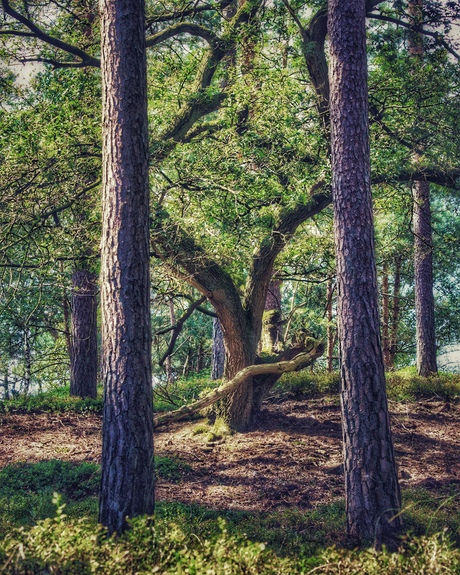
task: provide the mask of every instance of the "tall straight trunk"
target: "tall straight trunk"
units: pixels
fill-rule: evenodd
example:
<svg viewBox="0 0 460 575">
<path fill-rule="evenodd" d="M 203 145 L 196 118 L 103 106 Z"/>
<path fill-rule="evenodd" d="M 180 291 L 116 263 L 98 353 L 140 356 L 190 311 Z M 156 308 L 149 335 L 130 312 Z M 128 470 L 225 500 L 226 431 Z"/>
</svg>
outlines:
<svg viewBox="0 0 460 575">
<path fill-rule="evenodd" d="M 31 380 L 32 358 L 31 353 L 32 353 L 30 340 L 31 336 L 30 330 L 28 325 L 26 324 L 24 331 L 24 351 L 25 367 L 23 388 L 23 392 L 25 395 L 29 395 Z"/>
<path fill-rule="evenodd" d="M 400 309 L 400 296 L 401 276 L 402 256 L 397 256 L 394 263 L 395 265 L 394 273 L 393 292 L 392 317 L 391 322 L 390 347 L 389 367 L 393 369 L 397 350 Z"/>
<path fill-rule="evenodd" d="M 430 190 L 429 182 L 423 180 L 415 180 L 412 187 L 413 196 L 414 268 L 415 296 L 416 331 L 416 362 L 418 374 L 424 377 L 437 373 L 434 302 L 433 285 L 433 251 L 431 221 Z M 423 34 L 418 30 L 409 32 L 409 52 L 416 64 L 424 55 Z M 423 0 L 410 0 L 408 7 L 411 24 L 420 25 L 423 21 Z M 421 154 L 416 154 L 414 159 L 418 162 L 422 159 Z"/>
<path fill-rule="evenodd" d="M 327 325 L 327 370 L 330 374 L 333 369 L 333 354 L 335 343 L 335 334 L 336 330 L 332 323 L 333 317 L 333 308 L 332 304 L 333 292 L 333 285 L 332 280 L 328 280 L 327 285 L 327 293 L 326 312 L 328 324 Z"/>
<path fill-rule="evenodd" d="M 384 364 L 386 369 L 390 369 L 390 315 L 389 292 L 388 262 L 384 262 L 382 276 L 382 291 L 381 295 L 382 307 L 382 336 L 383 352 Z"/>
<path fill-rule="evenodd" d="M 174 379 L 172 368 L 172 357 L 170 353 L 165 359 L 165 370 L 167 378 L 168 383 L 172 383 Z M 169 309 L 170 323 L 171 327 L 176 325 L 176 319 L 174 303 L 173 299 L 170 299 L 168 303 Z"/>
<path fill-rule="evenodd" d="M 430 203 L 430 191 L 428 182 L 422 180 L 413 182 L 414 207 L 413 212 L 414 246 L 415 307 L 416 315 L 416 361 L 418 374 L 424 377 L 437 373 L 434 306 L 433 280 L 431 212 Z"/>
<path fill-rule="evenodd" d="M 393 538 L 400 528 L 401 521 L 398 513 L 401 503 L 388 411 L 378 309 L 378 292 L 374 248 L 373 215 L 370 182 L 370 162 L 365 19 L 365 0 L 330 0 L 328 24 L 330 47 L 331 111 L 331 134 L 335 246 L 337 263 L 338 303 L 338 321 L 341 364 L 341 399 L 343 422 L 347 525 L 349 535 L 360 540 L 373 540 L 379 547 L 383 542 L 394 546 Z"/>
<path fill-rule="evenodd" d="M 154 513 L 153 402 L 151 362 L 150 290 L 149 269 L 149 200 L 147 98 L 144 0 L 101 0 L 101 65 L 103 84 L 103 169 L 101 285 L 104 402 L 102 469 L 99 520 L 112 532 L 122 532 L 127 526 L 127 517 Z"/>
<path fill-rule="evenodd" d="M 71 352 L 70 356 L 71 362 L 70 395 L 74 396 L 96 398 L 97 392 L 98 359 L 97 338 L 97 276 L 88 269 L 75 270 L 72 276 L 71 334 Z"/>
</svg>

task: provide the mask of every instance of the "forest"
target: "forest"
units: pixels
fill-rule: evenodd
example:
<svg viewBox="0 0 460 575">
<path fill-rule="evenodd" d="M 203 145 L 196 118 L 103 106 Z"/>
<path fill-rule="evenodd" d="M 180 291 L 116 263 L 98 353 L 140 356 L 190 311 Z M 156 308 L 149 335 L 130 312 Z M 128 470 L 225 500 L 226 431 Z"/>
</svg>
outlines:
<svg viewBox="0 0 460 575">
<path fill-rule="evenodd" d="M 0 572 L 13 574 L 160 573 L 231 574 L 350 573 L 460 573 L 460 361 L 459 266 L 460 228 L 460 3 L 456 0 L 100 0 L 0 0 Z"/>
</svg>

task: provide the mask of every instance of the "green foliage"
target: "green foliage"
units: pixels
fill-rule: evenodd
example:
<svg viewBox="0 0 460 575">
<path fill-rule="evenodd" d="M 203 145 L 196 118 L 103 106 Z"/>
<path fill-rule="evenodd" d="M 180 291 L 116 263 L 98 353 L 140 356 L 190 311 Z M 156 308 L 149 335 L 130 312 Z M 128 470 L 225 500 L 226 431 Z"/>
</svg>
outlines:
<svg viewBox="0 0 460 575">
<path fill-rule="evenodd" d="M 438 532 L 445 531 L 456 544 L 460 546 L 460 490 L 458 484 L 453 483 L 432 491 L 421 488 L 414 488 L 403 490 L 403 512 L 404 524 L 406 532 L 418 536 L 431 536 Z"/>
<path fill-rule="evenodd" d="M 173 410 L 183 405 L 187 405 L 195 401 L 203 394 L 207 393 L 220 383 L 211 381 L 208 375 L 197 374 L 184 378 L 180 378 L 172 383 L 159 384 L 154 389 L 154 406 L 156 412 L 165 412 Z"/>
<path fill-rule="evenodd" d="M 155 465 L 156 475 L 171 482 L 179 482 L 183 476 L 193 469 L 186 463 L 175 457 L 156 456 L 154 457 Z"/>
<path fill-rule="evenodd" d="M 34 395 L 22 395 L 6 400 L 0 401 L 0 413 L 29 413 L 52 412 L 63 413 L 63 412 L 86 413 L 102 413 L 102 398 L 92 399 L 88 398 L 84 399 L 68 396 L 68 388 L 56 388 L 56 389 Z M 63 395 L 62 389 L 64 390 L 65 395 Z"/>
<path fill-rule="evenodd" d="M 397 553 L 390 553 L 386 550 L 379 552 L 372 550 L 360 550 L 350 551 L 342 549 L 334 549 L 326 551 L 320 558 L 321 569 L 318 573 L 339 573 L 343 575 L 379 575 L 383 572 L 387 575 L 424 575 L 439 574 L 452 575 L 460 573 L 460 551 L 453 548 L 449 540 L 442 533 L 433 536 L 416 539 L 408 539 L 401 552 Z"/>
<path fill-rule="evenodd" d="M 131 529 L 119 538 L 108 538 L 104 530 L 85 519 L 78 521 L 68 522 L 57 497 L 58 508 L 56 518 L 45 520 L 29 531 L 22 529 L 7 537 L 0 548 L 0 562 L 4 571 L 15 575 L 28 575 L 48 572 L 83 575 L 96 573 L 100 575 L 119 574 L 176 573 L 238 575 L 244 573 L 248 575 L 293 573 L 290 561 L 279 558 L 265 549 L 265 545 L 228 535 L 224 521 L 220 525 L 220 534 L 214 539 L 201 539 L 185 534 L 178 525 L 157 522 L 155 528 L 150 518 L 138 518 L 132 521 Z"/>
<path fill-rule="evenodd" d="M 180 527 L 175 523 L 156 518 L 155 524 L 150 518 L 142 517 L 132 520 L 131 529 L 119 537 L 107 537 L 105 530 L 87 519 L 71 520 L 65 515 L 59 496 L 55 495 L 53 502 L 57 506 L 56 517 L 41 521 L 29 530 L 22 528 L 8 535 L 0 545 L 0 565 L 2 572 L 12 575 L 30 575 L 48 573 L 76 575 L 148 574 L 152 573 L 167 574 L 224 575 L 257 574 L 290 575 L 313 572 L 352 575 L 387 573 L 391 575 L 404 575 L 408 573 L 430 575 L 440 573 L 447 575 L 460 574 L 460 551 L 454 548 L 444 533 L 427 537 L 406 539 L 399 553 L 379 552 L 372 550 L 353 550 L 330 548 L 315 556 L 304 551 L 294 558 L 283 558 L 268 549 L 264 543 L 251 541 L 247 536 L 237 536 L 232 534 L 227 523 L 221 519 L 217 521 L 218 529 L 213 535 L 200 536 L 187 530 L 187 523 Z"/>
<path fill-rule="evenodd" d="M 14 527 L 20 525 L 29 525 L 39 520 L 53 515 L 52 495 L 55 490 L 63 494 L 68 502 L 68 511 L 70 516 L 77 517 L 90 513 L 94 515 L 97 509 L 97 495 L 100 479 L 99 466 L 95 464 L 86 462 L 78 464 L 56 460 L 51 460 L 33 464 L 23 463 L 8 466 L 0 471 L 0 536 L 4 535 Z"/>
<path fill-rule="evenodd" d="M 326 371 L 315 373 L 306 370 L 304 371 L 285 373 L 279 380 L 273 390 L 274 394 L 283 393 L 287 393 L 291 394 L 298 399 L 307 399 L 322 394 L 335 394 L 339 392 L 340 386 L 340 376 L 338 372 L 327 373 Z"/>
<path fill-rule="evenodd" d="M 414 367 L 410 367 L 391 373 L 387 373 L 387 390 L 389 398 L 396 401 L 413 401 L 422 398 L 429 398 L 436 397 L 443 400 L 450 401 L 460 396 L 460 374 L 440 373 L 434 377 L 426 378 L 418 376 Z"/>
</svg>

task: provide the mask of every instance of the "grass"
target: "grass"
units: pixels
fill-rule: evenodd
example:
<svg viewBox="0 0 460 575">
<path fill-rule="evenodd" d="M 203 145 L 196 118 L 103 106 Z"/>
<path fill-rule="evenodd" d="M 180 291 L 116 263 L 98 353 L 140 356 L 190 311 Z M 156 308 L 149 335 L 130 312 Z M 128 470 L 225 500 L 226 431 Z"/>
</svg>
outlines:
<svg viewBox="0 0 460 575">
<path fill-rule="evenodd" d="M 103 529 L 91 520 L 83 518 L 78 521 L 67 516 L 67 510 L 55 496 L 55 517 L 38 522 L 33 528 L 13 532 L 0 543 L 0 572 L 15 575 L 28 575 L 48 573 L 115 575 L 116 573 L 139 574 L 158 573 L 162 574 L 229 575 L 292 575 L 302 573 L 339 573 L 343 575 L 373 574 L 402 575 L 410 573 L 416 575 L 458 575 L 460 571 L 460 550 L 454 547 L 445 533 L 419 538 L 406 538 L 399 553 L 377 552 L 367 549 L 350 550 L 332 547 L 313 549 L 307 546 L 300 547 L 296 553 L 287 553 L 288 536 L 283 533 L 309 526 L 300 515 L 276 514 L 264 519 L 259 517 L 259 531 L 275 528 L 281 538 L 277 542 L 278 548 L 283 545 L 281 554 L 271 545 L 260 542 L 257 533 L 241 532 L 242 528 L 253 527 L 252 522 L 246 524 L 243 516 L 233 513 L 217 519 L 209 511 L 177 506 L 158 510 L 154 525 L 148 518 L 138 518 L 132 521 L 131 530 L 117 538 L 108 538 Z M 239 519 L 237 533 L 233 527 L 232 519 Z M 309 536 L 317 536 L 312 528 Z M 343 510 L 336 510 L 343 516 Z"/>
<path fill-rule="evenodd" d="M 345 544 L 345 512 L 343 500 L 303 511 L 296 509 L 285 509 L 258 513 L 229 510 L 215 510 L 195 505 L 188 505 L 178 502 L 159 502 L 156 507 L 156 517 L 159 522 L 179 524 L 187 536 L 206 539 L 218 537 L 220 530 L 220 517 L 225 520 L 227 533 L 233 537 L 245 537 L 254 542 L 263 543 L 280 557 L 294 557 L 300 554 L 312 555 L 336 543 Z M 74 521 L 86 515 L 94 525 L 97 519 L 97 496 L 99 485 L 99 465 L 84 462 L 79 464 L 52 460 L 33 464 L 20 464 L 9 466 L 0 471 L 0 540 L 17 527 L 31 527 L 39 521 L 55 515 L 56 510 L 53 504 L 53 493 L 59 492 L 66 504 L 66 515 Z M 453 486 L 436 493 L 422 489 L 411 489 L 404 492 L 404 520 L 406 531 L 419 536 L 429 536 L 446 530 L 453 541 L 460 545 L 460 491 Z M 171 482 L 180 482 L 191 469 L 188 465 L 177 458 L 156 457 L 157 475 Z"/>
</svg>

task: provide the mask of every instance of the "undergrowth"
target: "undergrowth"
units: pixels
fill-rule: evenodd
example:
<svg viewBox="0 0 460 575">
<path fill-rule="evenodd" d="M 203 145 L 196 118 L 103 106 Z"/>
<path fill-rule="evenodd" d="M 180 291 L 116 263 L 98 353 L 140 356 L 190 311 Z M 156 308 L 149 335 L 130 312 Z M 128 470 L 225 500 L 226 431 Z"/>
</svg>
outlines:
<svg viewBox="0 0 460 575">
<path fill-rule="evenodd" d="M 436 574 L 455 575 L 460 574 L 460 553 L 443 533 L 417 539 L 407 538 L 398 553 L 329 548 L 314 555 L 302 553 L 294 557 L 280 557 L 263 543 L 251 541 L 246 535 L 237 536 L 229 532 L 227 523 L 221 519 L 218 523 L 218 533 L 209 537 L 200 537 L 175 523 L 156 518 L 155 523 L 149 518 L 142 517 L 132 520 L 130 530 L 118 537 L 108 537 L 104 529 L 85 518 L 77 520 L 68 518 L 57 495 L 53 500 L 57 507 L 55 517 L 43 520 L 30 529 L 21 528 L 9 534 L 0 545 L 0 573 L 12 575 L 35 575 L 47 573 L 71 575 L 160 574 L 229 575 L 287 575 L 315 573 L 350 575 L 379 575 L 383 572 L 387 575 L 432 575 Z"/>
</svg>

